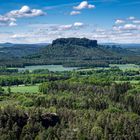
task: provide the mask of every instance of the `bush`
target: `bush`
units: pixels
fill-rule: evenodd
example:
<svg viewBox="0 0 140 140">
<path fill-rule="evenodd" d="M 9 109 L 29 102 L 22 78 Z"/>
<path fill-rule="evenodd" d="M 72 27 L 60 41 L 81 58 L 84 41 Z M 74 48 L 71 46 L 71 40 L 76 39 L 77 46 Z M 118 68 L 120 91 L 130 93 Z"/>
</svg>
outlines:
<svg viewBox="0 0 140 140">
<path fill-rule="evenodd" d="M 30 99 L 26 99 L 28 100 L 23 101 L 22 105 L 26 107 L 30 107 L 34 105 L 34 102 Z"/>
</svg>

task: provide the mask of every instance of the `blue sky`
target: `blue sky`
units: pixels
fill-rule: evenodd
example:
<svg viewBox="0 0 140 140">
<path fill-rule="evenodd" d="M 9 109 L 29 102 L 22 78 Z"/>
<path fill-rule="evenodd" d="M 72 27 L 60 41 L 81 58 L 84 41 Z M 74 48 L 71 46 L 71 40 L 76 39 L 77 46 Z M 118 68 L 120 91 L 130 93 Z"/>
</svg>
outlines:
<svg viewBox="0 0 140 140">
<path fill-rule="evenodd" d="M 100 42 L 105 42 L 128 43 L 140 43 L 140 0 L 90 0 L 86 1 L 82 0 L 19 0 L 0 0 L 0 42 L 28 43 L 43 43 L 50 42 L 56 38 L 65 37 L 84 37 L 92 39 L 96 39 Z"/>
</svg>

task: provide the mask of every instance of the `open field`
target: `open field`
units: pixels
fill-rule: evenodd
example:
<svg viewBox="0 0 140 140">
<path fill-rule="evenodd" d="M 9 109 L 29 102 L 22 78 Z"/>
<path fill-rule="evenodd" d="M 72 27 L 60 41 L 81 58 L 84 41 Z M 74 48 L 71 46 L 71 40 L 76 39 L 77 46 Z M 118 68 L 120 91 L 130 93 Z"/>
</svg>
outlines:
<svg viewBox="0 0 140 140">
<path fill-rule="evenodd" d="M 140 66 L 139 65 L 131 64 L 110 64 L 110 67 L 120 67 L 118 68 L 124 71 L 129 70 L 140 70 Z"/>
<path fill-rule="evenodd" d="M 11 86 L 10 89 L 11 87 L 11 92 L 16 93 L 37 93 L 39 89 L 38 86 L 40 85 L 26 86 L 22 85 L 20 86 Z M 5 91 L 7 91 L 7 88 L 9 87 L 4 87 Z"/>
<path fill-rule="evenodd" d="M 27 66 L 24 68 L 18 68 L 19 71 L 23 71 L 27 70 L 31 71 L 41 69 L 48 69 L 50 71 L 54 71 L 52 72 L 59 71 L 71 71 L 77 69 L 76 67 L 64 67 L 61 65 L 36 65 L 34 66 Z"/>
<path fill-rule="evenodd" d="M 131 80 L 129 81 L 114 81 L 117 83 L 123 83 L 130 82 L 132 84 L 139 84 L 140 82 L 139 80 Z"/>
<path fill-rule="evenodd" d="M 76 70 L 77 71 L 86 71 L 97 70 L 104 69 L 108 70 L 110 68 L 114 67 L 118 67 L 119 69 L 124 71 L 131 70 L 137 71 L 140 70 L 140 66 L 139 65 L 131 64 L 110 64 L 109 67 L 100 67 L 90 68 L 86 67 L 88 68 L 84 67 L 86 68 L 74 67 L 64 67 L 61 65 L 40 65 L 26 66 L 23 68 L 8 68 L 11 69 L 18 69 L 19 72 L 22 72 L 28 70 L 31 72 L 35 70 L 40 70 L 38 69 L 47 70 L 54 72 L 70 71 Z"/>
</svg>

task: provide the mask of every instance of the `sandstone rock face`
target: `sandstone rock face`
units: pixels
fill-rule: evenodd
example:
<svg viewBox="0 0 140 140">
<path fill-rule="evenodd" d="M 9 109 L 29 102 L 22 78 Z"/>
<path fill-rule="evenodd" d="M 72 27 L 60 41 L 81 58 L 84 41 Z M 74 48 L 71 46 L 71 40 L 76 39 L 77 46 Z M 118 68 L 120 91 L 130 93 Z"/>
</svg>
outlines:
<svg viewBox="0 0 140 140">
<path fill-rule="evenodd" d="M 21 129 L 28 123 L 32 122 L 36 123 L 37 122 L 41 123 L 43 127 L 48 128 L 49 126 L 53 127 L 54 126 L 58 123 L 60 122 L 59 116 L 57 114 L 53 113 L 40 114 L 39 118 L 35 116 L 30 116 L 29 118 L 29 115 L 25 113 L 21 115 L 17 114 L 8 115 L 10 114 L 4 114 L 4 118 L 2 115 L 0 118 L 0 127 L 6 127 L 6 126 L 9 121 L 10 120 L 12 124 L 11 125 L 11 126 L 16 123 L 18 127 L 22 128 Z"/>
<path fill-rule="evenodd" d="M 60 122 L 59 116 L 58 115 L 54 113 L 49 113 L 51 114 L 44 114 L 41 116 L 41 120 L 42 124 L 45 128 L 48 128 L 49 126 L 53 126 L 52 127 L 56 125 L 56 124 Z"/>
<path fill-rule="evenodd" d="M 60 45 L 67 46 L 74 45 L 81 46 L 89 48 L 93 47 L 97 47 L 98 46 L 97 41 L 98 40 L 90 40 L 86 38 L 59 38 L 61 39 L 57 39 L 53 41 L 52 46 L 56 45 Z"/>
</svg>

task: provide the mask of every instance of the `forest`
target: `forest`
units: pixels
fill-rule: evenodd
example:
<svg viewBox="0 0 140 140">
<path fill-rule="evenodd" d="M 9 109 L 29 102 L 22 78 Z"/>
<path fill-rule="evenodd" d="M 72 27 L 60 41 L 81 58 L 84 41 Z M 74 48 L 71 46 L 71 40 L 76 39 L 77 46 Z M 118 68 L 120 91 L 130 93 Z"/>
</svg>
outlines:
<svg viewBox="0 0 140 140">
<path fill-rule="evenodd" d="M 129 69 L 124 71 L 115 66 L 111 68 L 94 69 L 81 69 L 70 71 L 57 72 L 52 72 L 48 70 L 42 70 L 44 69 L 20 72 L 16 69 L 1 68 L 0 71 L 0 139 L 5 140 L 140 140 L 140 81 L 139 70 L 131 70 Z M 28 86 L 29 85 L 38 85 L 38 91 L 35 93 L 27 93 L 29 92 L 21 93 L 20 91 L 16 92 L 12 92 L 12 87 Z"/>
</svg>

